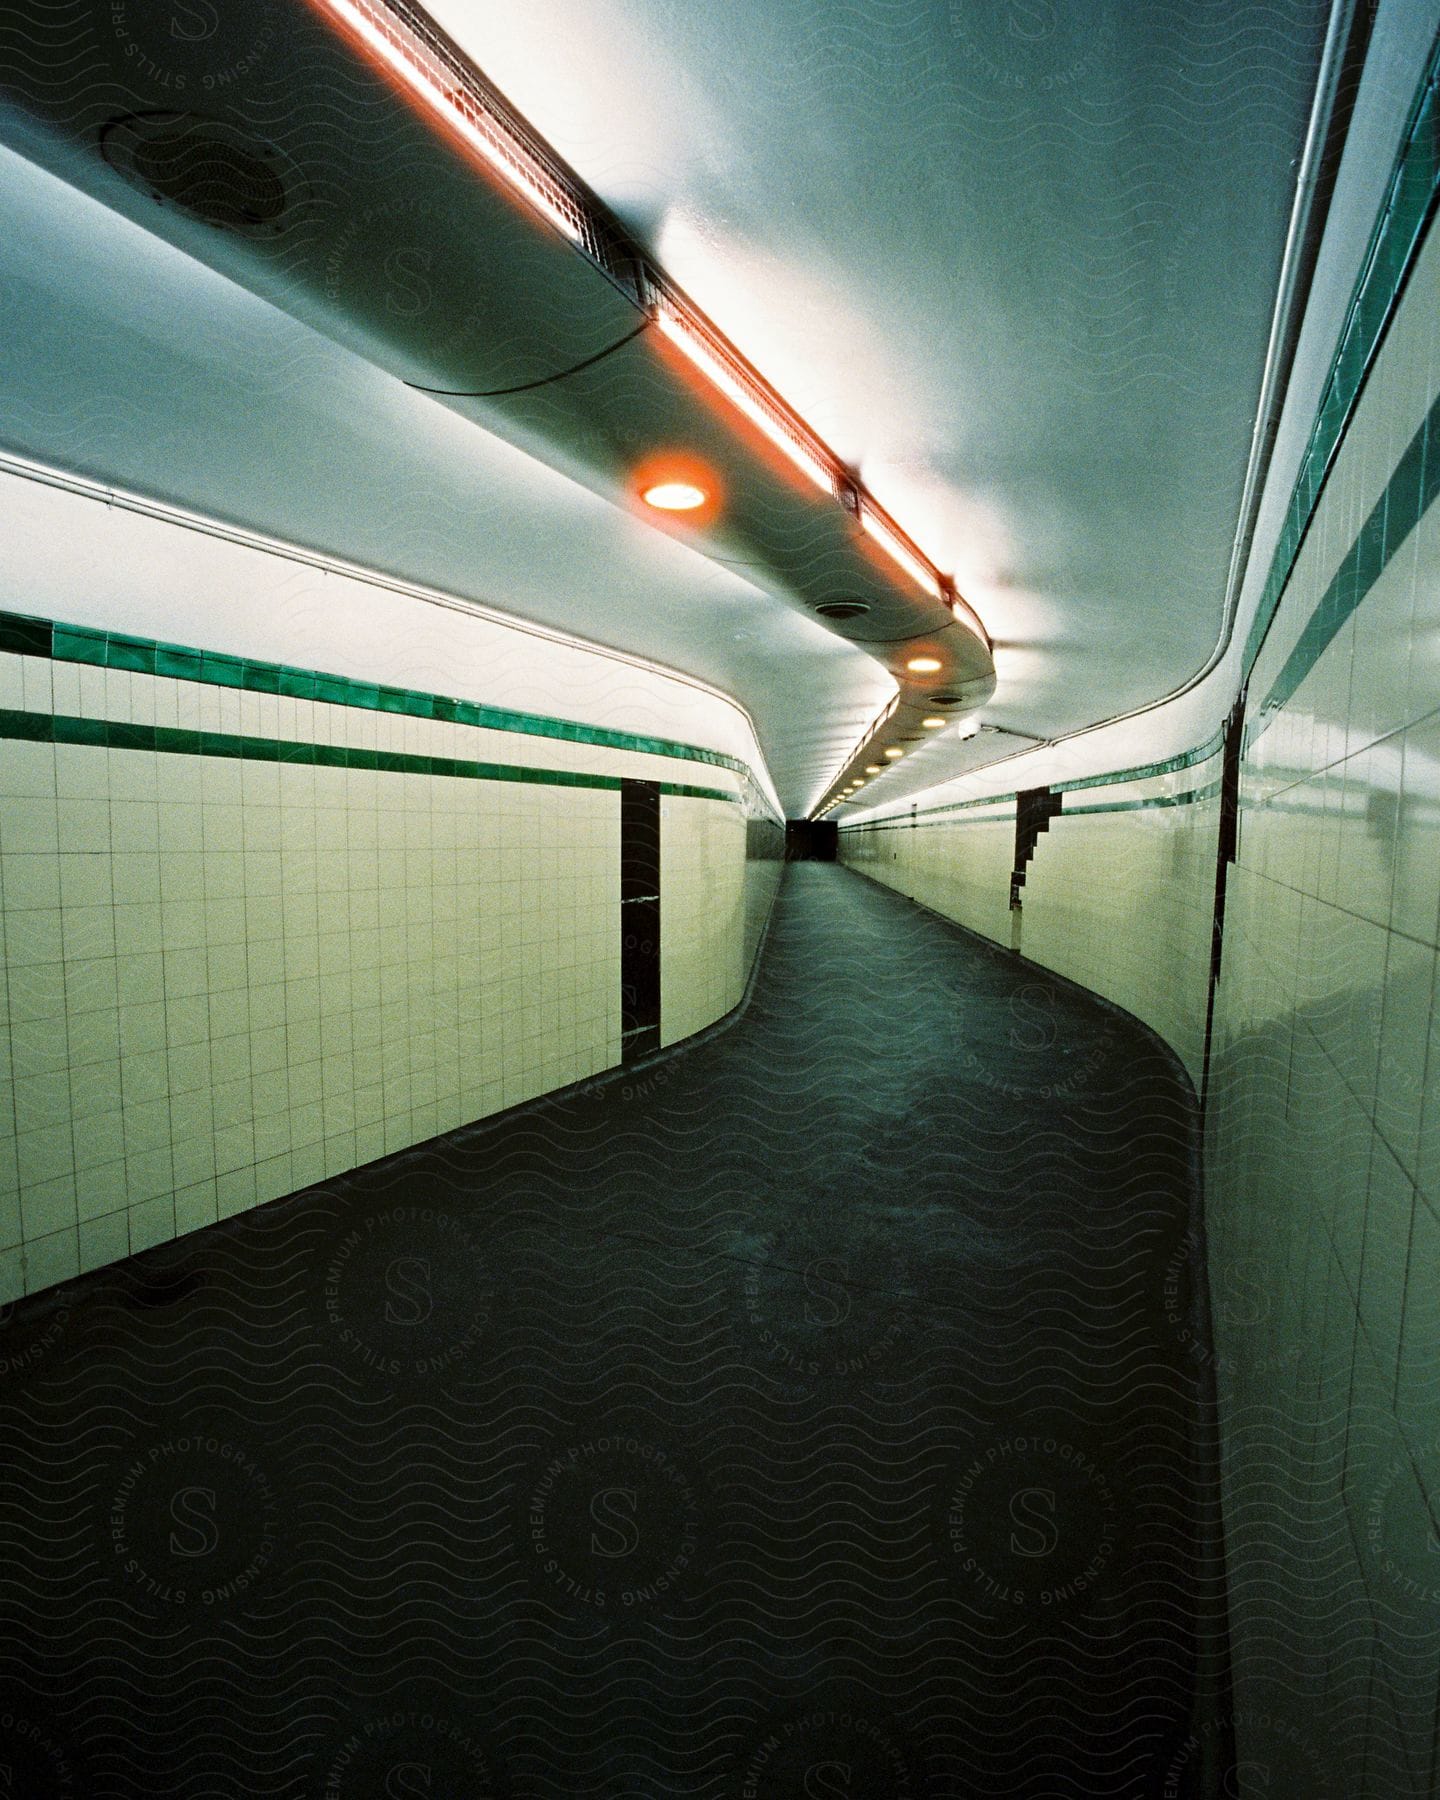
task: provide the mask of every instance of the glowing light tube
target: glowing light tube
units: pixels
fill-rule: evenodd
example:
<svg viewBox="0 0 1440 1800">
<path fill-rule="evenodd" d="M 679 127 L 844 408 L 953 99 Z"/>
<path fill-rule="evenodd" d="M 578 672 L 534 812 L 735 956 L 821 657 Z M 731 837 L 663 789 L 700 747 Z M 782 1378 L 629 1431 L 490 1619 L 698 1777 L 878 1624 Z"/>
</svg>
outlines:
<svg viewBox="0 0 1440 1800">
<path fill-rule="evenodd" d="M 866 533 L 907 573 L 932 596 L 939 598 L 939 583 L 934 572 L 883 517 L 872 511 L 868 505 L 862 505 L 861 522 Z"/>
<path fill-rule="evenodd" d="M 371 0 L 313 0 L 320 10 L 344 26 L 387 68 L 397 75 L 418 99 L 483 158 L 491 168 L 574 243 L 583 241 L 583 219 L 568 193 L 503 126 L 501 120 L 488 116 L 479 102 L 461 85 L 460 78 L 435 57 L 428 47 L 385 8 Z"/>
<path fill-rule="evenodd" d="M 478 156 L 509 187 L 573 243 L 584 248 L 592 227 L 583 202 L 545 163 L 486 101 L 484 90 L 472 91 L 458 72 L 381 0 L 311 0 L 311 4 L 393 75 L 431 115 Z M 790 410 L 783 405 L 681 303 L 662 295 L 656 310 L 656 325 L 707 381 L 756 427 L 817 489 L 835 499 L 850 486 L 833 458 Z M 858 514 L 864 530 L 897 566 L 932 598 L 948 598 L 939 576 L 894 525 L 876 510 L 862 489 Z M 953 614 L 983 638 L 979 620 L 964 602 L 951 602 Z"/>
<path fill-rule="evenodd" d="M 657 311 L 655 322 L 667 339 L 676 345 L 693 365 L 821 490 L 833 497 L 836 490 L 834 472 L 828 464 L 790 431 L 739 369 L 733 368 L 676 307 L 662 299 Z"/>
</svg>

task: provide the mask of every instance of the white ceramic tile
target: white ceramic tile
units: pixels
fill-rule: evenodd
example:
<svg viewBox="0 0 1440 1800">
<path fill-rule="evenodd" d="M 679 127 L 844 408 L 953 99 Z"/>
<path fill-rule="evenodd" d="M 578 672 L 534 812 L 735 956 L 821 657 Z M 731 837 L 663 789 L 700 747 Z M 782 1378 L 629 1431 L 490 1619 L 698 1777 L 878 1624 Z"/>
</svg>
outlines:
<svg viewBox="0 0 1440 1800">
<path fill-rule="evenodd" d="M 618 1056 L 618 798 L 614 793 L 474 785 L 441 779 L 20 744 L 0 775 L 0 885 L 14 994 L 11 1050 L 22 1084 L 24 1179 L 49 1266 L 64 1271 L 79 1251 L 48 1210 L 67 1192 L 85 1229 L 85 1267 L 120 1253 L 122 1221 L 134 1250 L 368 1157 L 607 1066 Z M 91 715 L 422 749 L 495 759 L 649 775 L 734 790 L 730 772 L 579 745 L 227 692 L 120 672 L 86 671 L 61 689 Z M 735 1003 L 743 986 L 743 820 L 712 802 L 683 801 L 671 825 L 696 841 L 676 862 L 667 1036 L 708 1023 Z M 493 1014 L 480 1043 L 488 1078 L 464 1086 L 461 1020 Z M 70 1150 L 41 1123 L 67 1107 L 86 1124 Z M 686 938 L 687 917 L 703 935 L 705 957 Z M 30 678 L 37 696 L 53 674 L 43 664 Z M 383 1058 L 398 1046 L 403 1073 L 389 1073 Z"/>
</svg>

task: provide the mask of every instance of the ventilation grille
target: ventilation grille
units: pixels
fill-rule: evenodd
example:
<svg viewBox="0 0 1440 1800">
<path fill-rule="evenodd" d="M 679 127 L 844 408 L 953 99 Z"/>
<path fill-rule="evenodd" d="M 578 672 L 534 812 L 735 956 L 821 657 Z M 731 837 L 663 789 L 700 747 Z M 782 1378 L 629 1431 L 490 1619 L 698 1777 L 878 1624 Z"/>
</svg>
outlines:
<svg viewBox="0 0 1440 1800">
<path fill-rule="evenodd" d="M 549 209 L 563 217 L 568 232 L 584 254 L 632 298 L 641 298 L 637 276 L 638 254 L 540 137 L 423 10 L 408 0 L 366 0 L 364 12 L 372 24 L 413 60 L 417 48 L 424 73 L 507 160 L 513 160 L 512 145 L 518 145 L 528 165 L 526 180 L 539 186 Z M 392 21 L 398 21 L 410 38 L 407 44 L 397 38 Z"/>
</svg>

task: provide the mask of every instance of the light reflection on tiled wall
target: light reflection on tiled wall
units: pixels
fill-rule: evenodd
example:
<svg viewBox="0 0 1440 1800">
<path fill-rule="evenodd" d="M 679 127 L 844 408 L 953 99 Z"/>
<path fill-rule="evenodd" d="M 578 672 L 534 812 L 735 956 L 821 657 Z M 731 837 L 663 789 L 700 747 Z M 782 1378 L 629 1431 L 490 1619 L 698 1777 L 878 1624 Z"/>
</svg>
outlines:
<svg viewBox="0 0 1440 1800">
<path fill-rule="evenodd" d="M 738 808 L 720 808 L 710 802 L 682 796 L 661 797 L 661 1044 L 669 1046 L 730 1011 L 740 1001 L 749 971 L 745 961 L 745 819 Z"/>
<path fill-rule="evenodd" d="M 1319 510 L 1249 682 L 1251 733 L 1243 765 L 1238 861 L 1231 873 L 1209 1106 L 1208 1209 L 1225 1456 L 1225 1503 L 1237 1696 L 1249 1710 L 1282 1713 L 1336 1778 L 1336 1792 L 1379 1799 L 1435 1793 L 1440 1600 L 1440 1046 L 1434 1006 L 1440 923 L 1440 504 L 1414 524 L 1388 501 L 1387 536 L 1400 544 L 1314 663 L 1290 659 L 1440 389 L 1440 239 L 1432 232 L 1321 500 Z M 1287 664 L 1303 677 L 1279 706 L 1265 706 Z"/>
</svg>

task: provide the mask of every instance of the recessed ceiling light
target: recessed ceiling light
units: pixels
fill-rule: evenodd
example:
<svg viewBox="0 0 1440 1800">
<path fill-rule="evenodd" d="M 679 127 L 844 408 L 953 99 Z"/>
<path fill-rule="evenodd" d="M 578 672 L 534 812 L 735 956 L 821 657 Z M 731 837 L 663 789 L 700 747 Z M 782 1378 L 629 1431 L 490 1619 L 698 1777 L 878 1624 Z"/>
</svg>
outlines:
<svg viewBox="0 0 1440 1800">
<path fill-rule="evenodd" d="M 904 755 L 904 750 L 896 746 L 892 746 L 885 749 L 883 753 L 886 758 L 897 759 Z"/>
<path fill-rule="evenodd" d="M 873 775 L 882 772 L 882 765 L 866 765 L 866 774 Z"/>
<path fill-rule="evenodd" d="M 939 671 L 943 666 L 941 660 L 935 657 L 922 655 L 910 658 L 906 663 L 906 667 L 910 672 L 918 674 L 927 674 Z"/>
<path fill-rule="evenodd" d="M 667 481 L 657 483 L 647 488 L 642 495 L 645 502 L 656 509 L 668 511 L 691 511 L 703 505 L 707 497 L 703 489 L 685 481 Z"/>
<path fill-rule="evenodd" d="M 947 722 L 943 717 L 927 717 L 921 721 L 923 729 L 932 730 L 942 728 Z"/>
</svg>

